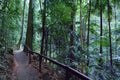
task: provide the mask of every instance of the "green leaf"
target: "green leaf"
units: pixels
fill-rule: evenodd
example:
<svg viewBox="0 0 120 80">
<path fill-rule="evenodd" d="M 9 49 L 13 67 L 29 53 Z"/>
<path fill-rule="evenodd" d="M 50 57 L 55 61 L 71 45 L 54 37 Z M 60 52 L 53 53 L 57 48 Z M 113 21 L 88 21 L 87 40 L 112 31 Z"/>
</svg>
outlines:
<svg viewBox="0 0 120 80">
<path fill-rule="evenodd" d="M 102 46 L 105 47 L 109 47 L 110 45 L 109 46 L 109 41 L 106 37 L 102 37 Z M 96 45 L 100 45 L 100 38 L 95 41 L 94 42 L 93 44 Z"/>
</svg>

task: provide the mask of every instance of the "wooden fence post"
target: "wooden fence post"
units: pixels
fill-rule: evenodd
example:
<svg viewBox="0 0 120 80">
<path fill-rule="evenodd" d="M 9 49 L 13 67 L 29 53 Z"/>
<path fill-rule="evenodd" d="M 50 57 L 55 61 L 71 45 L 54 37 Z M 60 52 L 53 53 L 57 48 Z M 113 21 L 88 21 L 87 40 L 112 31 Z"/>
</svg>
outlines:
<svg viewBox="0 0 120 80">
<path fill-rule="evenodd" d="M 39 54 L 39 72 L 41 72 L 41 66 L 42 62 L 42 58 Z"/>
<path fill-rule="evenodd" d="M 69 72 L 66 66 L 66 73 L 65 80 L 69 80 L 70 78 Z"/>
<path fill-rule="evenodd" d="M 28 54 L 29 56 L 29 64 L 31 64 L 31 54 L 30 50 Z"/>
</svg>

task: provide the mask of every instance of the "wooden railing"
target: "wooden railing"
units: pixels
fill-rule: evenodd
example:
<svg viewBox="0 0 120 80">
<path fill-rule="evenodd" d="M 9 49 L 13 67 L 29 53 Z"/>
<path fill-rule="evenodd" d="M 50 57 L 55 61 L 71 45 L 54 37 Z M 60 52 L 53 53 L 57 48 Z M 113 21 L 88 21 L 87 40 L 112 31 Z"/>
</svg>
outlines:
<svg viewBox="0 0 120 80">
<path fill-rule="evenodd" d="M 35 54 L 38 55 L 39 59 L 39 70 L 41 73 L 41 68 L 42 58 L 43 58 L 50 61 L 51 62 L 56 65 L 62 68 L 66 71 L 66 75 L 64 76 L 66 76 L 65 80 L 69 80 L 70 78 L 70 77 L 69 73 L 73 75 L 74 75 L 82 80 L 93 80 L 91 79 L 85 75 L 74 69 L 68 66 L 57 61 L 47 57 L 43 55 L 33 51 L 28 47 L 26 46 L 24 47 L 26 51 L 24 52 L 27 52 L 29 56 L 29 65 L 31 62 L 31 54 Z"/>
</svg>

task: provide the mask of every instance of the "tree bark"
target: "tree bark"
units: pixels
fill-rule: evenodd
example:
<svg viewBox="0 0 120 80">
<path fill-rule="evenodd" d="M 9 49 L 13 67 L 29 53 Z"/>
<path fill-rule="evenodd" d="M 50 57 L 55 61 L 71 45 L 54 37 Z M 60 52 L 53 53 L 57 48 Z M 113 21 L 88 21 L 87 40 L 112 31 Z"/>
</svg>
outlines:
<svg viewBox="0 0 120 80">
<path fill-rule="evenodd" d="M 33 0 L 30 0 L 29 5 L 29 9 L 28 18 L 28 22 L 27 29 L 26 38 L 25 45 L 28 46 L 32 51 L 33 47 L 32 45 L 33 39 Z M 25 48 L 24 49 L 25 51 Z"/>
<path fill-rule="evenodd" d="M 104 53 L 103 52 L 102 47 L 102 40 L 103 33 L 102 29 L 103 31 L 102 19 L 102 1 L 100 0 L 100 54 Z"/>
<path fill-rule="evenodd" d="M 84 73 L 84 41 L 83 30 L 83 26 L 82 13 L 82 0 L 80 0 L 80 35 L 81 43 L 82 53 L 81 51 L 82 55 L 82 60 L 81 65 L 82 67 L 81 72 Z"/>
<path fill-rule="evenodd" d="M 90 33 L 89 35 L 90 27 L 90 19 L 91 7 L 91 0 L 89 0 L 89 4 L 88 17 L 88 28 L 87 32 L 88 30 L 87 35 L 87 66 L 89 66 L 89 39 Z"/>
<path fill-rule="evenodd" d="M 109 38 L 110 50 L 110 61 L 111 69 L 113 65 L 112 58 L 112 48 L 111 35 L 111 31 L 110 18 L 110 1 L 108 0 L 108 20 L 109 32 Z"/>
<path fill-rule="evenodd" d="M 45 40 L 45 32 L 46 20 L 46 0 L 44 0 L 44 4 L 43 2 L 44 6 L 44 8 L 42 9 L 44 9 L 42 13 L 42 36 L 41 45 L 41 49 L 40 53 L 43 54 L 44 54 L 44 51 L 45 47 L 44 48 Z"/>
<path fill-rule="evenodd" d="M 99 61 L 99 65 L 102 66 L 103 62 L 102 57 L 103 49 L 102 42 L 103 30 L 102 32 L 103 28 L 103 24 L 102 19 L 103 18 L 102 11 L 103 13 L 102 6 L 103 4 L 101 0 L 99 0 L 99 3 L 100 7 L 99 5 L 100 11 L 100 49 L 99 58 L 100 56 Z"/>
</svg>

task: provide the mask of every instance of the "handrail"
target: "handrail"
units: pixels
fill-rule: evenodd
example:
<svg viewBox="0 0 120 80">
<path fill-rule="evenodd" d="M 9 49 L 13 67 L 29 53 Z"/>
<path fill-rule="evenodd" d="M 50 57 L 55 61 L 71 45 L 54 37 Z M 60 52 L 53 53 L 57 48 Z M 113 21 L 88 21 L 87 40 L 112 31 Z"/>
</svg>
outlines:
<svg viewBox="0 0 120 80">
<path fill-rule="evenodd" d="M 43 57 L 44 59 L 48 60 L 54 64 L 55 64 L 60 67 L 61 67 L 66 70 L 66 80 L 69 80 L 69 76 L 68 72 L 69 72 L 74 75 L 81 79 L 86 80 L 93 80 L 91 79 L 87 76 L 72 68 L 64 64 L 52 59 L 45 56 L 36 52 L 32 51 L 29 47 L 25 46 L 26 49 L 29 54 L 29 63 L 31 63 L 31 54 L 37 54 L 39 57 L 39 69 L 41 72 L 41 61 Z"/>
</svg>

